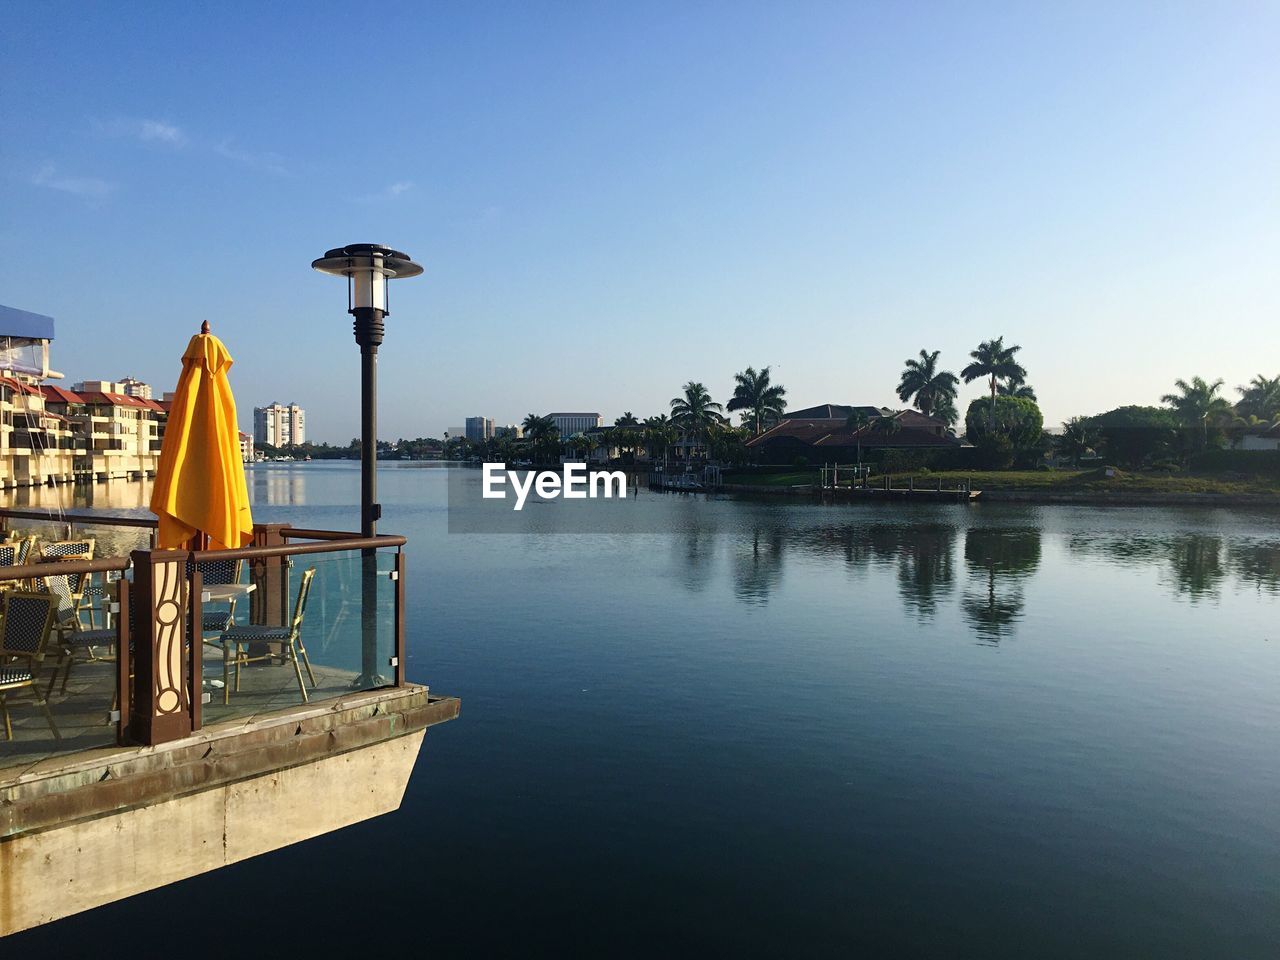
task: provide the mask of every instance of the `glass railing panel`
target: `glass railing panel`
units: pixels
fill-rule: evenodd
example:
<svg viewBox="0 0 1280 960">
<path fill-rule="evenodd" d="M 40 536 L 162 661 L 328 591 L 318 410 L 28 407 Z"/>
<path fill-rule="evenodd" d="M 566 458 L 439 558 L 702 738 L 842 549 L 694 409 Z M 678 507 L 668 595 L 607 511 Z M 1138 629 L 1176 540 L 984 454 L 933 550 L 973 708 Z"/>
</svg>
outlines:
<svg viewBox="0 0 1280 960">
<path fill-rule="evenodd" d="M 238 591 L 208 585 L 202 593 L 204 725 L 255 716 L 273 710 L 331 699 L 359 690 L 388 685 L 395 680 L 390 662 L 395 650 L 394 590 L 395 551 L 383 548 L 367 558 L 359 549 L 287 556 L 278 566 L 244 564 Z"/>
<path fill-rule="evenodd" d="M 104 578 L 105 573 L 69 574 L 57 563 L 46 563 L 49 576 L 36 580 L 0 580 L 0 698 L 3 702 L 0 719 L 0 780 L 13 776 L 51 757 L 117 744 L 118 676 L 118 618 L 108 601 L 99 608 L 100 621 L 94 624 L 83 591 L 92 578 Z"/>
</svg>

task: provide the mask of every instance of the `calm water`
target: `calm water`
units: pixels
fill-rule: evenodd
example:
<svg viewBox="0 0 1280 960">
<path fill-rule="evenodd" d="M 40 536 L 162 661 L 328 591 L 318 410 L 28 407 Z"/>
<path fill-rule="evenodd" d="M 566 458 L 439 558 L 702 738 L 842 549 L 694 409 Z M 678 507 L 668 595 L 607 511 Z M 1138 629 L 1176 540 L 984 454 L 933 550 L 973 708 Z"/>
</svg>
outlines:
<svg viewBox="0 0 1280 960">
<path fill-rule="evenodd" d="M 443 469 L 405 464 L 382 471 L 383 529 L 410 535 L 410 676 L 463 698 L 462 718 L 430 731 L 402 812 L 18 937 L 5 949 L 109 945 L 126 930 L 222 956 L 335 952 L 340 946 L 438 956 L 511 954 L 1055 956 L 1265 957 L 1280 949 L 1280 515 L 1243 511 L 939 505 L 913 508 L 740 501 L 642 493 L 632 509 L 657 512 L 671 536 L 447 536 Z M 259 518 L 352 529 L 359 476 L 350 464 L 255 468 L 250 479 Z M 119 485 L 114 507 L 142 505 L 139 486 Z"/>
</svg>

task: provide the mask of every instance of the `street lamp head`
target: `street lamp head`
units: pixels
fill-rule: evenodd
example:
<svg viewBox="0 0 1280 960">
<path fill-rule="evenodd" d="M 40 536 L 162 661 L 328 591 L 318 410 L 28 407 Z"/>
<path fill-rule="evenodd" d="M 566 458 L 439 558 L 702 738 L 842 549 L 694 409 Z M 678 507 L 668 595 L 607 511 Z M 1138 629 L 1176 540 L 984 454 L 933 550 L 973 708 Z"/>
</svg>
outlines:
<svg viewBox="0 0 1280 960">
<path fill-rule="evenodd" d="M 313 261 L 312 267 L 320 272 L 348 278 L 349 312 L 355 315 L 357 310 L 376 310 L 388 315 L 386 284 L 387 280 L 413 277 L 423 273 L 423 267 L 411 260 L 407 254 L 379 244 L 354 244 L 329 250 L 322 257 Z"/>
</svg>

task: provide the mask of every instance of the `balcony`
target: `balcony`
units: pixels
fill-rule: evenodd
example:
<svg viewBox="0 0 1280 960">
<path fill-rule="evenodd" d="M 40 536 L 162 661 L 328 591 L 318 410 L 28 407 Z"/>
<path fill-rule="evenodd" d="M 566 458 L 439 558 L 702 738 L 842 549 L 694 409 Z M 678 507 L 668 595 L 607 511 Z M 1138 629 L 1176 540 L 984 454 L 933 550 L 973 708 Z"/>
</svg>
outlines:
<svg viewBox="0 0 1280 960">
<path fill-rule="evenodd" d="M 407 680 L 405 672 L 405 538 L 258 525 L 252 546 L 233 551 L 154 550 L 154 519 L 67 514 L 54 522 L 44 513 L 0 509 L 0 522 L 14 537 L 39 537 L 23 564 L 0 567 L 4 604 L 0 635 L 9 668 L 30 668 L 32 684 L 3 692 L 13 738 L 0 740 L 0 836 L 23 880 L 18 901 L 0 903 L 0 935 L 188 876 L 396 808 L 426 728 L 457 716 L 460 703 Z M 100 888 L 78 882 L 70 895 L 65 873 L 85 849 L 111 863 L 156 856 L 167 863 L 165 877 L 116 875 Z M 231 818 L 242 815 L 235 792 L 252 788 L 259 807 L 252 816 L 289 822 L 300 805 L 315 804 L 314 817 L 266 838 L 248 827 L 235 845 L 221 843 Z M 29 631 L 16 632 L 34 609 L 49 612 L 52 626 L 33 651 Z M 378 790 L 349 789 L 364 766 Z M 173 836 L 206 838 L 174 850 Z M 64 849 L 65 857 L 42 857 L 49 849 Z M 36 563 L 42 552 L 65 554 Z M 28 643 L 29 658 L 11 652 Z M 127 832 L 114 821 L 129 816 Z"/>
</svg>

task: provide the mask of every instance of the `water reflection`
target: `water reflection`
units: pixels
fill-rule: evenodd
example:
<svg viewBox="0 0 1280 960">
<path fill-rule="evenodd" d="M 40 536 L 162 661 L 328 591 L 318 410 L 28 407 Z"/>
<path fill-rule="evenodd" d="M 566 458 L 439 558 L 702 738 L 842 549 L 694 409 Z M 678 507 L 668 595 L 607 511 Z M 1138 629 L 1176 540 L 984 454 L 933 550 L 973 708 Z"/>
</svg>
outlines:
<svg viewBox="0 0 1280 960">
<path fill-rule="evenodd" d="M 764 603 L 781 580 L 786 529 L 778 524 L 766 528 L 756 527 L 745 537 L 734 539 L 732 550 L 732 568 L 734 595 L 745 602 Z"/>
<path fill-rule="evenodd" d="M 1109 534 L 1072 536 L 1067 542 L 1073 552 L 1106 559 L 1128 566 L 1147 564 L 1159 568 L 1161 581 L 1172 587 L 1173 592 L 1194 602 L 1216 601 L 1232 577 L 1259 591 L 1273 594 L 1280 593 L 1280 544 L 1274 541 L 1226 537 L 1205 533 L 1180 533 L 1164 536 Z"/>
<path fill-rule="evenodd" d="M 306 472 L 310 467 L 270 467 L 262 465 L 254 465 L 247 470 L 249 491 L 253 505 L 285 506 L 300 506 L 307 504 Z"/>
<path fill-rule="evenodd" d="M 965 560 L 976 586 L 966 591 L 961 604 L 966 619 L 981 640 L 995 644 L 1010 631 L 1022 617 L 1025 603 L 1022 581 L 1038 568 L 1041 557 L 1041 530 L 1031 527 L 1008 528 L 994 527 L 972 527 L 965 533 Z"/>
</svg>

